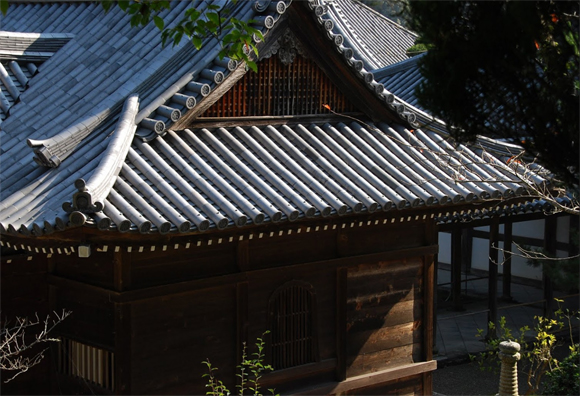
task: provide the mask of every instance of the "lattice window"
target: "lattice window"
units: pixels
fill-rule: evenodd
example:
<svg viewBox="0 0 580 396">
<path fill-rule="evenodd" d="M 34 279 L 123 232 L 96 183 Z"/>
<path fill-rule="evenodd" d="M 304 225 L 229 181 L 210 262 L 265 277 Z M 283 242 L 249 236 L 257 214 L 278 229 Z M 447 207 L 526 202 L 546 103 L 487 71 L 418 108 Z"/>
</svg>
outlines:
<svg viewBox="0 0 580 396">
<path fill-rule="evenodd" d="M 74 377 L 78 377 L 90 382 L 110 391 L 114 391 L 114 353 L 103 349 L 91 346 L 72 340 L 65 338 L 61 338 L 58 350 L 58 365 L 57 369 L 60 373 Z"/>
<path fill-rule="evenodd" d="M 283 369 L 317 361 L 317 345 L 315 323 L 315 296 L 312 286 L 301 282 L 293 282 L 283 286 L 274 293 L 269 302 L 269 310 L 271 317 L 271 330 L 272 366 L 276 369 Z"/>
<path fill-rule="evenodd" d="M 314 62 L 301 56 L 297 55 L 292 63 L 284 65 L 276 55 L 259 62 L 257 73 L 250 71 L 202 115 L 202 117 L 228 117 L 302 115 L 329 114 L 322 104 L 327 104 L 336 112 L 342 113 L 357 111 L 354 107 Z"/>
</svg>

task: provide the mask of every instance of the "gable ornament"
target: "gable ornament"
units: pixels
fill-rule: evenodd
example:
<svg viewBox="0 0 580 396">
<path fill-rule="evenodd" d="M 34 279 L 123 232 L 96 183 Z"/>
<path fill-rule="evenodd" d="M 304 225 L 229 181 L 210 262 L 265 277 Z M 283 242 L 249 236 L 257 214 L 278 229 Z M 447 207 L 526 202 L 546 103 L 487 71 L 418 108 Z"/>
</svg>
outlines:
<svg viewBox="0 0 580 396">
<path fill-rule="evenodd" d="M 288 28 L 275 43 L 268 48 L 268 50 L 264 52 L 262 59 L 267 59 L 274 55 L 278 55 L 279 58 L 283 65 L 287 66 L 293 62 L 297 54 L 298 54 L 307 59 L 308 57 L 301 43 L 291 31 Z"/>
</svg>

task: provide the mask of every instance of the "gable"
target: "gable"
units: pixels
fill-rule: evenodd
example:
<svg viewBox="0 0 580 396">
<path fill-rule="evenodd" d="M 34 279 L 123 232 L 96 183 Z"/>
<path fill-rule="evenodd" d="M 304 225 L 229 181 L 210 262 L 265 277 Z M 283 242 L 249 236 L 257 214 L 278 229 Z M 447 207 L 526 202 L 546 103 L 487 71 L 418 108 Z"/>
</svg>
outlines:
<svg viewBox="0 0 580 396">
<path fill-rule="evenodd" d="M 313 61 L 297 53 L 292 62 L 284 62 L 280 56 L 273 56 L 258 63 L 258 73 L 249 72 L 213 105 L 203 113 L 201 117 L 236 117 L 259 116 L 285 116 L 329 114 L 324 105 L 328 105 L 334 112 L 341 113 L 352 112 L 358 110 L 339 89 Z"/>
</svg>

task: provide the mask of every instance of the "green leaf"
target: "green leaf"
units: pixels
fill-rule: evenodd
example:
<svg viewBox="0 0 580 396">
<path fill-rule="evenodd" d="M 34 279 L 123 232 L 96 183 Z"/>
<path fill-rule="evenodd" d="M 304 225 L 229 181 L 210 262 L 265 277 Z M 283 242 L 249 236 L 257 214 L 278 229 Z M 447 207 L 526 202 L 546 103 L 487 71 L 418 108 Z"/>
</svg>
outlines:
<svg viewBox="0 0 580 396">
<path fill-rule="evenodd" d="M 153 18 L 155 24 L 159 30 L 163 30 L 164 26 L 164 21 L 161 17 L 156 15 Z"/>
<path fill-rule="evenodd" d="M 136 26 L 140 25 L 142 18 L 140 14 L 134 14 L 131 18 L 130 23 L 132 27 L 136 27 Z"/>
<path fill-rule="evenodd" d="M 191 8 L 187 10 L 186 9 L 185 16 L 188 18 L 192 21 L 194 21 L 198 19 L 201 14 L 196 8 Z"/>
<path fill-rule="evenodd" d="M 125 12 L 127 12 L 127 10 L 129 6 L 130 2 L 127 0 L 119 0 L 117 4 L 118 4 L 119 8 Z"/>
<path fill-rule="evenodd" d="M 191 39 L 193 44 L 196 48 L 197 50 L 201 49 L 202 43 L 202 41 L 200 37 L 198 36 L 192 36 Z"/>
<path fill-rule="evenodd" d="M 6 14 L 8 10 L 9 6 L 8 0 L 0 0 L 0 10 L 3 15 L 7 15 Z"/>
<path fill-rule="evenodd" d="M 249 68 L 253 71 L 257 73 L 258 71 L 258 70 L 256 62 L 252 61 L 247 61 L 246 63 Z"/>
<path fill-rule="evenodd" d="M 218 14 L 213 12 L 209 12 L 211 13 L 206 13 L 207 18 L 216 25 L 219 25 L 219 21 L 220 19 Z"/>
<path fill-rule="evenodd" d="M 113 4 L 113 1 L 111 0 L 103 0 L 101 3 L 102 6 L 106 13 L 109 11 Z M 8 1 L 6 0 L 0 0 L 0 3 L 4 1 Z"/>
</svg>

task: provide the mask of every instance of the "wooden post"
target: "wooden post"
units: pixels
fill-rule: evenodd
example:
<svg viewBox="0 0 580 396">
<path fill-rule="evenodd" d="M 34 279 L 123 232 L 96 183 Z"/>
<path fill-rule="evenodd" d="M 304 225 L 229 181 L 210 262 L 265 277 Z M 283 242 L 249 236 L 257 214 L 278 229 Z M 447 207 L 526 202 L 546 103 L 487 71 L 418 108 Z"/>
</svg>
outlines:
<svg viewBox="0 0 580 396">
<path fill-rule="evenodd" d="M 120 250 L 119 252 L 113 252 L 113 259 L 114 283 L 115 292 L 116 291 L 120 292 L 132 289 L 131 288 L 131 253 L 129 253 L 124 250 Z"/>
<path fill-rule="evenodd" d="M 424 334 L 424 360 L 429 361 L 433 359 L 433 354 L 435 335 L 435 325 L 436 319 L 435 310 L 436 302 L 435 298 L 436 280 L 436 255 L 431 254 L 424 256 L 424 280 L 423 278 L 424 290 L 423 294 L 424 302 L 423 322 Z M 426 237 L 426 243 L 430 245 L 437 245 L 438 241 L 438 233 L 437 228 L 434 222 L 428 220 L 425 227 Z"/>
<path fill-rule="evenodd" d="M 463 310 L 461 294 L 461 259 L 462 261 L 461 252 L 461 239 L 462 233 L 460 228 L 453 228 L 451 232 L 451 282 L 454 310 L 459 311 Z"/>
<path fill-rule="evenodd" d="M 424 271 L 423 282 L 424 286 L 423 291 L 424 305 L 423 315 L 424 331 L 423 335 L 424 349 L 423 347 L 424 355 L 424 361 L 429 361 L 433 359 L 433 342 L 434 334 L 432 324 L 434 320 L 433 305 L 434 273 L 434 262 L 432 254 L 424 257 Z"/>
<path fill-rule="evenodd" d="M 437 341 L 437 320 L 438 298 L 438 254 L 434 254 L 434 266 L 433 273 L 434 271 L 433 280 L 434 285 L 433 296 L 433 320 L 432 324 L 433 330 L 433 353 L 438 355 L 438 349 L 436 341 Z"/>
<path fill-rule="evenodd" d="M 544 247 L 549 256 L 556 256 L 557 231 L 557 218 L 554 216 L 550 216 L 545 218 L 544 231 Z M 543 278 L 544 300 L 544 309 L 543 316 L 550 319 L 553 315 L 554 307 L 553 284 L 549 275 L 543 268 Z"/>
<path fill-rule="evenodd" d="M 464 268 L 464 272 L 468 273 L 471 271 L 472 261 L 473 232 L 473 228 L 469 227 L 462 229 L 461 251 L 461 255 L 462 267 Z"/>
<path fill-rule="evenodd" d="M 497 336 L 496 328 L 490 328 L 489 323 L 497 324 L 497 310 L 498 306 L 497 301 L 497 287 L 498 265 L 498 260 L 499 254 L 498 254 L 499 230 L 499 217 L 493 217 L 490 224 L 489 241 L 489 258 L 488 299 L 488 328 L 486 338 L 496 338 Z"/>
<path fill-rule="evenodd" d="M 236 362 L 241 362 L 242 360 L 243 346 L 246 341 L 247 344 L 248 336 L 248 282 L 237 282 L 236 293 L 237 324 L 236 335 L 237 339 Z M 270 353 L 267 358 L 271 358 Z M 270 341 L 268 345 L 272 345 Z"/>
<path fill-rule="evenodd" d="M 131 363 L 132 357 L 132 348 L 131 325 L 132 320 L 131 315 L 131 303 L 114 303 L 115 327 L 115 359 L 114 363 L 115 367 L 114 390 L 114 394 L 131 394 L 131 381 L 132 367 Z"/>
<path fill-rule="evenodd" d="M 511 263 L 512 253 L 513 231 L 512 222 L 506 221 L 504 228 L 503 262 L 502 291 L 502 300 L 507 301 L 512 301 L 511 290 L 511 277 L 512 261 Z"/>
<path fill-rule="evenodd" d="M 342 267 L 337 269 L 337 288 L 336 292 L 337 300 L 336 304 L 337 308 L 337 324 L 336 322 L 337 330 L 337 362 L 336 375 L 338 381 L 344 381 L 346 378 L 346 364 L 347 352 L 346 345 L 347 339 L 346 332 L 347 320 L 346 316 L 347 302 L 347 268 Z"/>
</svg>

